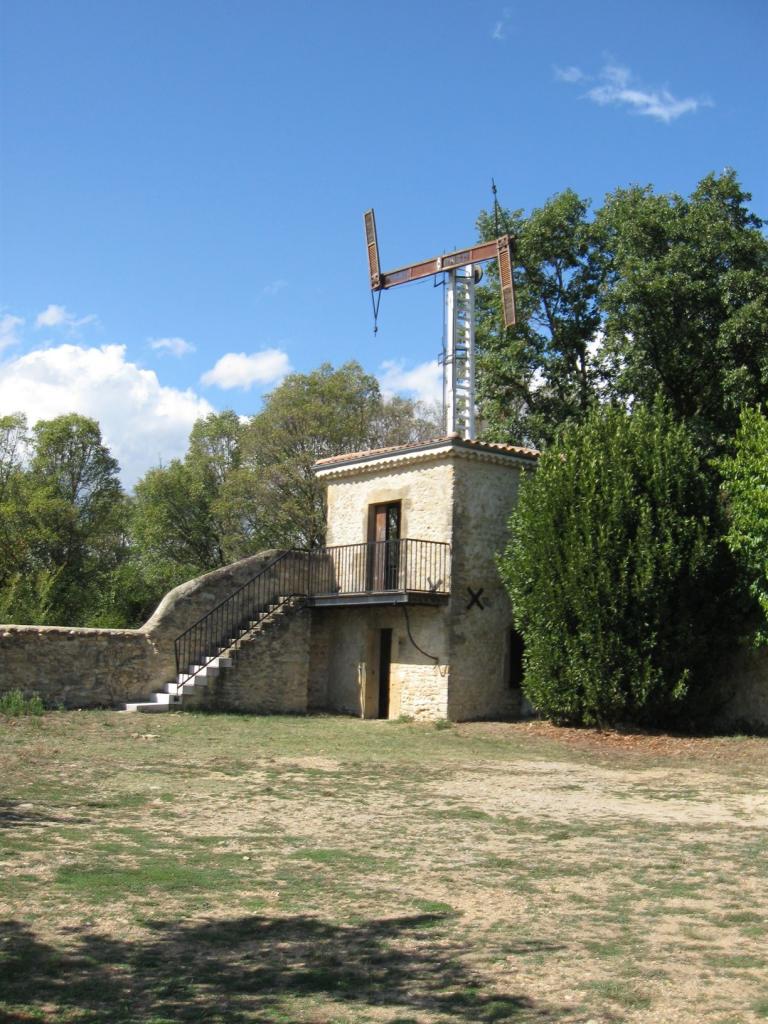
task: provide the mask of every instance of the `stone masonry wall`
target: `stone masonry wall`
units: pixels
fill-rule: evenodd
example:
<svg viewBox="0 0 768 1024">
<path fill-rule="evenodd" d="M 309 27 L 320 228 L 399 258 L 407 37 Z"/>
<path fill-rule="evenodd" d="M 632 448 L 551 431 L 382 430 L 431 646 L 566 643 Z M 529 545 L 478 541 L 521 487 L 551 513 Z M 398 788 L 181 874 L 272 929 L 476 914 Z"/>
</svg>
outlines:
<svg viewBox="0 0 768 1024">
<path fill-rule="evenodd" d="M 508 717 L 519 712 L 519 692 L 509 689 L 508 670 L 509 633 L 512 626 L 511 606 L 496 565 L 496 555 L 504 549 L 507 540 L 509 516 L 517 500 L 520 472 L 519 465 L 513 459 L 496 460 L 457 456 L 454 460 L 455 475 L 453 508 L 454 524 L 450 635 L 451 679 L 449 694 L 449 718 L 454 719 Z M 472 594 L 482 590 L 478 602 L 473 602 Z"/>
<path fill-rule="evenodd" d="M 152 691 L 159 689 L 176 675 L 174 644 L 176 637 L 242 585 L 270 565 L 281 552 L 268 550 L 182 584 L 165 596 L 148 622 L 138 630 L 111 630 L 42 626 L 0 625 L 0 693 L 18 689 L 27 694 L 37 692 L 48 705 L 70 707 L 108 706 L 128 701 L 146 699 Z M 302 556 L 289 555 L 281 564 L 280 588 L 288 587 L 295 576 L 296 589 L 301 589 L 306 563 Z"/>
<path fill-rule="evenodd" d="M 329 661 L 331 653 L 331 631 L 329 627 L 329 615 L 332 615 L 332 610 L 317 608 L 311 610 L 311 624 L 307 702 L 308 710 L 319 710 L 328 708 L 328 697 Z"/>
<path fill-rule="evenodd" d="M 327 492 L 328 516 L 327 542 L 328 546 L 365 543 L 368 539 L 368 514 L 370 505 L 393 501 L 402 501 L 401 537 L 444 542 L 451 542 L 453 474 L 450 462 L 444 458 L 411 466 L 391 468 L 384 472 L 374 462 L 369 468 L 364 466 L 355 477 L 329 480 Z"/>
<path fill-rule="evenodd" d="M 143 700 L 148 692 L 148 681 L 158 663 L 157 651 L 150 637 L 141 631 L 123 630 L 75 629 L 52 626 L 0 625 L 0 693 L 18 689 L 26 695 L 38 694 L 47 706 L 80 707 L 113 706 L 122 702 Z"/>
<path fill-rule="evenodd" d="M 321 645 L 327 653 L 324 704 L 328 709 L 367 718 L 377 718 L 379 710 L 379 638 L 381 629 L 392 629 L 389 713 L 391 720 L 405 714 L 427 721 L 447 717 L 447 694 L 448 680 L 446 607 L 408 607 L 408 619 L 413 639 L 423 651 L 416 649 L 409 636 L 403 606 L 374 606 L 331 608 L 313 611 L 313 650 Z M 437 664 L 429 654 L 439 659 Z"/>
<path fill-rule="evenodd" d="M 367 634 L 367 609 L 355 607 L 314 609 L 316 635 L 313 646 L 317 647 L 320 635 L 327 654 L 325 692 L 325 705 L 329 710 L 363 717 L 367 666 L 366 640 Z"/>
<path fill-rule="evenodd" d="M 269 714 L 306 713 L 307 707 L 311 622 L 311 612 L 304 608 L 289 608 L 282 615 L 265 626 L 252 643 L 244 645 L 233 667 L 222 671 L 192 702 L 185 696 L 184 706 L 198 706 L 209 709 Z"/>
<path fill-rule="evenodd" d="M 390 688 L 391 718 L 406 715 L 419 719 L 435 720 L 448 718 L 448 690 L 451 667 L 449 662 L 447 606 L 409 606 L 406 620 L 404 608 L 393 609 L 394 626 Z"/>
<path fill-rule="evenodd" d="M 726 677 L 723 681 L 723 689 L 732 694 L 720 713 L 720 719 L 724 728 L 768 733 L 768 647 L 755 650 L 739 650 L 725 670 Z"/>
</svg>

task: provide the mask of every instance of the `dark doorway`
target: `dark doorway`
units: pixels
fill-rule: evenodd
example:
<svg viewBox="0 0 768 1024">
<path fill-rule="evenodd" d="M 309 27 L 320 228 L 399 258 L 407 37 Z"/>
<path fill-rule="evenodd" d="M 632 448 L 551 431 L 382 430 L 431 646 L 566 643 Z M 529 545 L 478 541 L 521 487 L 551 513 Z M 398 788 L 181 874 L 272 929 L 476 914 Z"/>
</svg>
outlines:
<svg viewBox="0 0 768 1024">
<path fill-rule="evenodd" d="M 521 689 L 524 672 L 524 642 L 522 637 L 514 628 L 509 631 L 508 685 L 510 689 Z"/>
<path fill-rule="evenodd" d="M 390 674 L 393 630 L 390 628 L 380 629 L 379 652 L 379 695 L 378 718 L 388 720 L 390 712 Z"/>
<path fill-rule="evenodd" d="M 369 516 L 369 575 L 368 585 L 369 589 L 375 591 L 398 589 L 399 548 L 401 516 L 401 501 L 370 505 Z"/>
</svg>

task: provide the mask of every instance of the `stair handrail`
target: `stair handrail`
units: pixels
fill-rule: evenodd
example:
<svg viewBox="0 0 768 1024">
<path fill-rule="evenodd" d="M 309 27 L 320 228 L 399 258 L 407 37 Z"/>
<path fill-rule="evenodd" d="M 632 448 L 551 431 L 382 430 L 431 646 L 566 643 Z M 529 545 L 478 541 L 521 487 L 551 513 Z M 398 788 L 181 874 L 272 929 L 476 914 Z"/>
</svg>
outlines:
<svg viewBox="0 0 768 1024">
<path fill-rule="evenodd" d="M 235 632 L 240 630 L 243 622 L 263 619 L 268 612 L 261 612 L 255 602 L 245 606 L 241 604 L 238 609 L 238 598 L 262 578 L 273 572 L 274 567 L 290 556 L 304 556 L 309 561 L 310 552 L 297 549 L 287 549 L 276 556 L 265 566 L 197 620 L 176 638 L 174 645 L 176 662 L 177 682 L 180 674 L 188 674 L 191 666 L 196 666 L 196 671 L 211 663 L 221 652 L 210 653 L 212 647 L 218 647 Z M 304 589 L 293 588 L 287 593 L 274 592 L 278 600 L 273 604 L 270 610 L 283 605 L 289 600 L 307 596 L 307 568 L 304 569 Z M 233 637 L 232 646 L 239 643 L 240 637 Z M 227 614 L 237 608 L 238 614 Z"/>
</svg>

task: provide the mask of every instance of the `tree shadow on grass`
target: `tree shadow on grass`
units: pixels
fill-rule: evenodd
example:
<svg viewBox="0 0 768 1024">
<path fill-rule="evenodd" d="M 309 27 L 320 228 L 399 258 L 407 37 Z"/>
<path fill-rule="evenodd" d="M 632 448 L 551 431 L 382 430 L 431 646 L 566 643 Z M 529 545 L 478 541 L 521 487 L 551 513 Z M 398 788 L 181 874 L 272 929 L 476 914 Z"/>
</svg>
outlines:
<svg viewBox="0 0 768 1024">
<path fill-rule="evenodd" d="M 0 800 L 0 830 L 7 829 L 24 825 L 48 824 L 80 824 L 89 820 L 79 817 L 63 816 L 47 813 L 41 813 L 30 805 L 16 801 L 6 800 Z"/>
<path fill-rule="evenodd" d="M 559 1020 L 563 1010 L 539 1006 L 512 985 L 494 989 L 465 963 L 467 950 L 445 930 L 450 914 L 424 914 L 371 920 L 344 927 L 312 916 L 270 917 L 257 915 L 194 923 L 153 922 L 151 936 L 134 942 L 109 939 L 80 928 L 69 929 L 65 944 L 58 948 L 37 938 L 28 926 L 13 920 L 0 927 L 0 1001 L 19 1012 L 0 1021 L 40 1020 L 34 1013 L 44 1006 L 56 1006 L 58 1014 L 69 1010 L 77 1024 L 159 1022 L 196 1022 L 208 1024 L 271 1024 L 286 1020 L 298 997 L 317 1024 L 338 1019 L 339 1005 L 361 1013 L 367 1006 L 391 1010 L 393 1024 L 418 1024 L 420 1013 L 432 1014 L 436 1019 L 467 1024 L 490 1022 L 537 1024 Z M 512 952 L 518 955 L 555 951 L 560 947 L 528 941 Z"/>
</svg>

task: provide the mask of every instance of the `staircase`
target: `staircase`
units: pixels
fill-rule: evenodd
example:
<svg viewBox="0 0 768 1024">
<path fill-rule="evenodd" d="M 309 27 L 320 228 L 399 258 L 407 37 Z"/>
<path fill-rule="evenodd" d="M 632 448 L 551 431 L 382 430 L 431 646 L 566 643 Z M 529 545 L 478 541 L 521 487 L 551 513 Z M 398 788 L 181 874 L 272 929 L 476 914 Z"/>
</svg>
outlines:
<svg viewBox="0 0 768 1024">
<path fill-rule="evenodd" d="M 163 690 L 154 692 L 147 701 L 127 703 L 124 708 L 125 712 L 162 713 L 172 710 L 182 710 L 184 696 L 197 695 L 205 689 L 210 681 L 223 673 L 236 668 L 238 653 L 244 646 L 257 640 L 260 635 L 274 627 L 278 621 L 303 603 L 302 598 L 281 598 L 258 611 L 255 618 L 245 623 L 215 651 L 209 659 L 204 659 L 204 664 L 188 664 L 182 672 L 177 673 L 176 680 L 165 684 Z"/>
<path fill-rule="evenodd" d="M 306 595 L 305 569 L 297 573 L 295 562 L 296 552 L 286 552 L 279 556 L 267 567 L 206 614 L 175 640 L 176 679 L 165 684 L 162 690 L 154 692 L 147 701 L 131 702 L 125 705 L 125 712 L 160 713 L 182 708 L 185 696 L 199 695 L 212 678 L 235 667 L 238 654 L 243 646 L 252 642 L 281 617 L 304 602 Z"/>
</svg>

